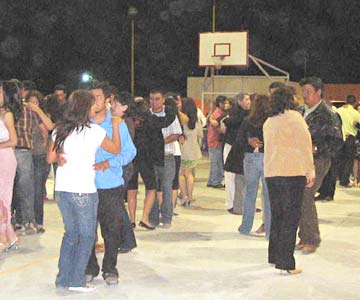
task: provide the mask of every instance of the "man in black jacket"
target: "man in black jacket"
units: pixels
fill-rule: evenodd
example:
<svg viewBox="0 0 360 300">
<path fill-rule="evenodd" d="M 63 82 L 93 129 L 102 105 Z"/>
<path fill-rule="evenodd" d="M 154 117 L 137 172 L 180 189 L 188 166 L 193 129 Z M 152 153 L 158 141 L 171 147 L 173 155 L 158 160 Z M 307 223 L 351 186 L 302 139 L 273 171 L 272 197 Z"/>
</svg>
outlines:
<svg viewBox="0 0 360 300">
<path fill-rule="evenodd" d="M 320 187 L 322 182 L 330 167 L 331 163 L 331 159 L 336 152 L 342 145 L 342 133 L 336 121 L 336 116 L 325 103 L 322 99 L 323 85 L 322 80 L 317 77 L 309 77 L 301 80 L 300 84 L 302 91 L 305 104 L 303 112 L 303 115 L 309 127 L 310 132 L 313 144 L 313 148 L 315 169 L 315 180 L 314 185 L 310 188 L 305 188 L 303 200 L 302 213 L 299 226 L 299 233 L 300 241 L 296 248 L 298 250 L 302 250 L 304 254 L 309 254 L 315 252 L 321 241 L 320 236 L 317 213 L 314 199 L 314 195 Z"/>
</svg>

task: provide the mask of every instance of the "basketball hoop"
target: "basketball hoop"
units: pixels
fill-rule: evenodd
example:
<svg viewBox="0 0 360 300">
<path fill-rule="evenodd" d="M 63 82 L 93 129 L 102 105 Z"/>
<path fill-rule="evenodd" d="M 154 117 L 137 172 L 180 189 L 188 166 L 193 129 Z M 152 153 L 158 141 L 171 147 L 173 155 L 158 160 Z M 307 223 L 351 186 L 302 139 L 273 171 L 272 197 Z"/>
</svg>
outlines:
<svg viewBox="0 0 360 300">
<path fill-rule="evenodd" d="M 217 56 L 212 56 L 212 57 L 215 67 L 216 70 L 220 70 L 222 67 L 223 62 L 226 56 L 224 55 L 215 55 Z"/>
</svg>

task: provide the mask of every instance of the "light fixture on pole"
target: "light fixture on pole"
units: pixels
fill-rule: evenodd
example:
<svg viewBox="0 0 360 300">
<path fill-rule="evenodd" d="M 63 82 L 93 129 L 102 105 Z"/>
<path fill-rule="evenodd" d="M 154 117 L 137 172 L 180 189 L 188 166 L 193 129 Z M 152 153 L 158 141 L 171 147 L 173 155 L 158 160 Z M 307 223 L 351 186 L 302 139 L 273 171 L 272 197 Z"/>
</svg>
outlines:
<svg viewBox="0 0 360 300">
<path fill-rule="evenodd" d="M 131 95 L 134 96 L 135 94 L 135 20 L 138 13 L 138 11 L 136 7 L 132 6 L 130 6 L 128 10 L 128 15 L 131 21 Z"/>
<path fill-rule="evenodd" d="M 93 77 L 91 73 L 92 72 L 85 71 L 87 72 L 83 72 L 80 76 L 80 78 L 81 82 L 86 83 L 91 81 Z"/>
</svg>

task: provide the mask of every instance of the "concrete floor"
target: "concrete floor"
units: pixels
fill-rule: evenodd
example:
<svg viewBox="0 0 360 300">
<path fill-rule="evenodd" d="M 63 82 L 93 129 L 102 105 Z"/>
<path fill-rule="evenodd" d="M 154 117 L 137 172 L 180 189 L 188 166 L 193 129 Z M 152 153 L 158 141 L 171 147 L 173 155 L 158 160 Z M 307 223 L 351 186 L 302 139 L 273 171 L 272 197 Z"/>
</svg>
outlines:
<svg viewBox="0 0 360 300">
<path fill-rule="evenodd" d="M 58 208 L 54 202 L 48 201 L 45 206 L 45 223 L 46 231 L 43 235 L 27 236 L 21 237 L 21 249 L 2 255 L 0 261 L 0 299 L 149 299 L 317 299 L 360 299 L 360 188 L 338 188 L 335 201 L 328 203 L 317 203 L 322 238 L 323 242 L 315 254 L 305 256 L 300 253 L 296 254 L 297 266 L 305 271 L 298 276 L 283 276 L 267 263 L 267 241 L 263 238 L 239 235 L 237 229 L 241 221 L 241 216 L 229 215 L 225 208 L 225 191 L 206 188 L 206 182 L 208 171 L 208 161 L 204 160 L 198 167 L 195 194 L 196 201 L 191 208 L 176 208 L 180 216 L 175 217 L 172 229 L 156 229 L 153 233 L 136 228 L 138 248 L 128 254 L 122 254 L 118 256 L 119 286 L 108 287 L 101 277 L 95 278 L 96 291 L 89 294 L 81 294 L 55 289 L 54 282 L 57 271 L 57 263 L 63 228 Z M 261 223 L 261 214 L 257 212 L 254 229 Z M 143 200 L 143 185 L 138 201 L 141 209 Z M 141 214 L 140 208 L 138 212 L 138 220 Z M 53 183 L 49 180 L 49 187 Z"/>
</svg>

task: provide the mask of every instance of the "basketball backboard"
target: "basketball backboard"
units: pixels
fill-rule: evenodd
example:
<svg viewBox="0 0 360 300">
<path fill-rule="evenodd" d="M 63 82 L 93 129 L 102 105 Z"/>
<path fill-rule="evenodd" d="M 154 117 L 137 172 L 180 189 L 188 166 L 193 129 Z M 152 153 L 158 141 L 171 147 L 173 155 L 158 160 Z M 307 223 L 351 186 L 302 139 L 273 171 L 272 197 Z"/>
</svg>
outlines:
<svg viewBox="0 0 360 300">
<path fill-rule="evenodd" d="M 248 31 L 239 31 L 237 32 L 213 32 L 199 33 L 199 67 L 206 67 L 210 66 L 218 68 L 222 66 L 248 66 Z"/>
</svg>

